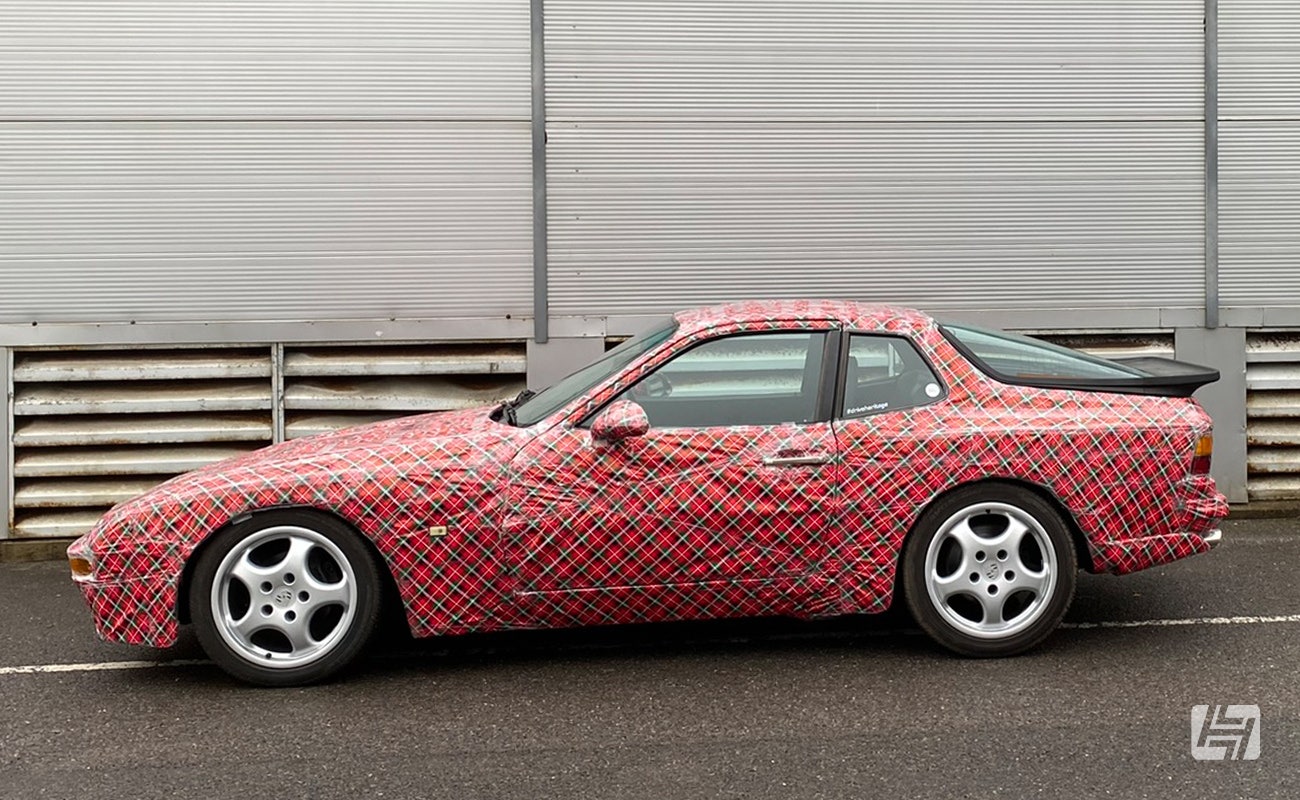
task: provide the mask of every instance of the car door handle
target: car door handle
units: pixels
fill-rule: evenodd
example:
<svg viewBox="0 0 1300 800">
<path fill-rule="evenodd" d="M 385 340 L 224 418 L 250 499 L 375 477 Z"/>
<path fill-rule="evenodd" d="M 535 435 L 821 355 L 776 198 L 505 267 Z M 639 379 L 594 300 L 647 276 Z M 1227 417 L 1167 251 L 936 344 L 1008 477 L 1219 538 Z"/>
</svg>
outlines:
<svg viewBox="0 0 1300 800">
<path fill-rule="evenodd" d="M 764 466 L 783 467 L 824 465 L 830 462 L 830 456 L 826 454 L 804 453 L 806 454 L 782 454 L 764 457 L 763 462 Z"/>
</svg>

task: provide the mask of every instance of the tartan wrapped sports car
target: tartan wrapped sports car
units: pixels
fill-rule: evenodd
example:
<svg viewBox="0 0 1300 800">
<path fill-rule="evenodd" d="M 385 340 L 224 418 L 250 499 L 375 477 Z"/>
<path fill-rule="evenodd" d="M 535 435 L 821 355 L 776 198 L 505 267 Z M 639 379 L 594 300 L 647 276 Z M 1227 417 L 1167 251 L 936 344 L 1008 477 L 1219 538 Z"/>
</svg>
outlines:
<svg viewBox="0 0 1300 800">
<path fill-rule="evenodd" d="M 321 680 L 355 660 L 376 627 L 385 597 L 401 605 L 414 636 L 486 630 L 759 615 L 819 616 L 884 610 L 901 594 L 921 627 L 946 648 L 971 656 L 1013 655 L 1045 640 L 1073 599 L 1077 571 L 1125 573 L 1205 551 L 1218 542 L 1227 504 L 1209 476 L 1211 420 L 1189 394 L 1219 376 L 1213 370 L 1164 359 L 1104 360 L 1026 337 L 936 321 L 915 310 L 837 301 L 748 302 L 680 313 L 539 393 L 526 392 L 499 406 L 405 418 L 285 443 L 183 475 L 115 508 L 68 550 L 71 567 L 104 639 L 164 647 L 176 641 L 179 624 L 193 622 L 202 647 L 227 671 L 252 683 L 290 685 Z"/>
</svg>

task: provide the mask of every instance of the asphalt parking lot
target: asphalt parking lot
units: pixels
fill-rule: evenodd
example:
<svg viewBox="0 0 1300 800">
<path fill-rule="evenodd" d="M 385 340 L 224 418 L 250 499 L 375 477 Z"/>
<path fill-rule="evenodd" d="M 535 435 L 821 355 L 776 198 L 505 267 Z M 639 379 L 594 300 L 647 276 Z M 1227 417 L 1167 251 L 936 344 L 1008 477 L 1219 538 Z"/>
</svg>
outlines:
<svg viewBox="0 0 1300 800">
<path fill-rule="evenodd" d="M 235 684 L 203 660 L 191 636 L 168 653 L 100 643 L 62 564 L 0 564 L 0 797 L 258 797 L 520 798 L 637 797 L 1081 797 L 1300 797 L 1300 581 L 1300 520 L 1228 521 L 1223 546 L 1210 554 L 1126 578 L 1083 576 L 1068 624 L 1039 652 L 1006 661 L 961 660 L 939 653 L 899 615 L 804 622 L 775 620 L 483 635 L 416 643 L 390 636 L 359 672 L 329 686 L 261 691 Z M 1260 753 L 1257 760 L 1197 761 L 1191 757 L 1191 706 L 1258 704 Z"/>
</svg>

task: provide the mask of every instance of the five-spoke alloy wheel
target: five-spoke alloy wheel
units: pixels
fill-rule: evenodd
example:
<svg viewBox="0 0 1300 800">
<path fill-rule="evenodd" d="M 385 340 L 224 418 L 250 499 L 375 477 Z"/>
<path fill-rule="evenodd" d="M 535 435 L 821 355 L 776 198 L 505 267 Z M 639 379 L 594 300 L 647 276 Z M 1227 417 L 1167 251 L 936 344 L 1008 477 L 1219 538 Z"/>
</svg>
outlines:
<svg viewBox="0 0 1300 800">
<path fill-rule="evenodd" d="M 1005 484 L 981 484 L 961 489 L 941 499 L 927 512 L 907 541 L 902 562 L 904 591 L 909 606 L 919 625 L 942 645 L 961 654 L 976 656 L 1006 656 L 1029 649 L 1042 641 L 1056 628 L 1072 600 L 1076 579 L 1076 556 L 1068 528 L 1057 512 L 1047 502 L 1029 490 Z"/>
<path fill-rule="evenodd" d="M 217 536 L 201 555 L 190 588 L 190 606 L 200 642 L 212 659 L 232 674 L 254 683 L 279 686 L 296 685 L 322 680 L 346 666 L 361 652 L 376 627 L 380 606 L 381 583 L 374 560 L 352 530 L 334 518 L 304 510 L 286 509 L 267 511 L 236 523 Z"/>
</svg>

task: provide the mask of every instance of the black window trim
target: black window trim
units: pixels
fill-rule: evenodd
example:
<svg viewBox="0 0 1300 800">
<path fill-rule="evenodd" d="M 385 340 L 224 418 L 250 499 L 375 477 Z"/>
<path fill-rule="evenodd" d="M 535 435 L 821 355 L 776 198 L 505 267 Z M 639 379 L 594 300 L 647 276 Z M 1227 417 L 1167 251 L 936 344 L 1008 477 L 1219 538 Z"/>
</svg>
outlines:
<svg viewBox="0 0 1300 800">
<path fill-rule="evenodd" d="M 833 408 L 835 421 L 859 420 L 878 415 L 899 413 L 930 406 L 943 401 L 949 397 L 950 389 L 947 380 L 913 338 L 907 335 L 898 333 L 852 329 L 842 331 L 842 340 L 839 361 L 838 374 L 835 379 Z M 889 408 L 863 412 L 849 416 L 844 413 L 844 406 L 847 372 L 847 364 L 851 348 L 851 340 L 854 335 L 896 339 L 905 342 L 916 354 L 926 366 L 939 384 L 941 390 L 940 394 L 926 402 L 897 408 Z"/>
<path fill-rule="evenodd" d="M 591 422 L 607 407 L 632 387 L 675 359 L 703 345 L 723 339 L 746 336 L 796 334 L 819 334 L 824 336 L 821 369 L 814 418 L 805 422 L 791 422 L 782 424 L 809 425 L 830 423 L 832 419 L 830 408 L 834 403 L 833 384 L 828 384 L 828 376 L 833 383 L 835 377 L 832 373 L 837 372 L 835 355 L 840 347 L 841 327 L 772 328 L 759 330 L 733 331 L 701 339 L 673 354 L 663 362 L 625 387 L 608 400 L 596 407 L 571 427 L 578 429 L 589 429 Z M 702 430 L 708 427 L 727 427 L 723 426 L 675 426 L 657 430 Z"/>
</svg>

